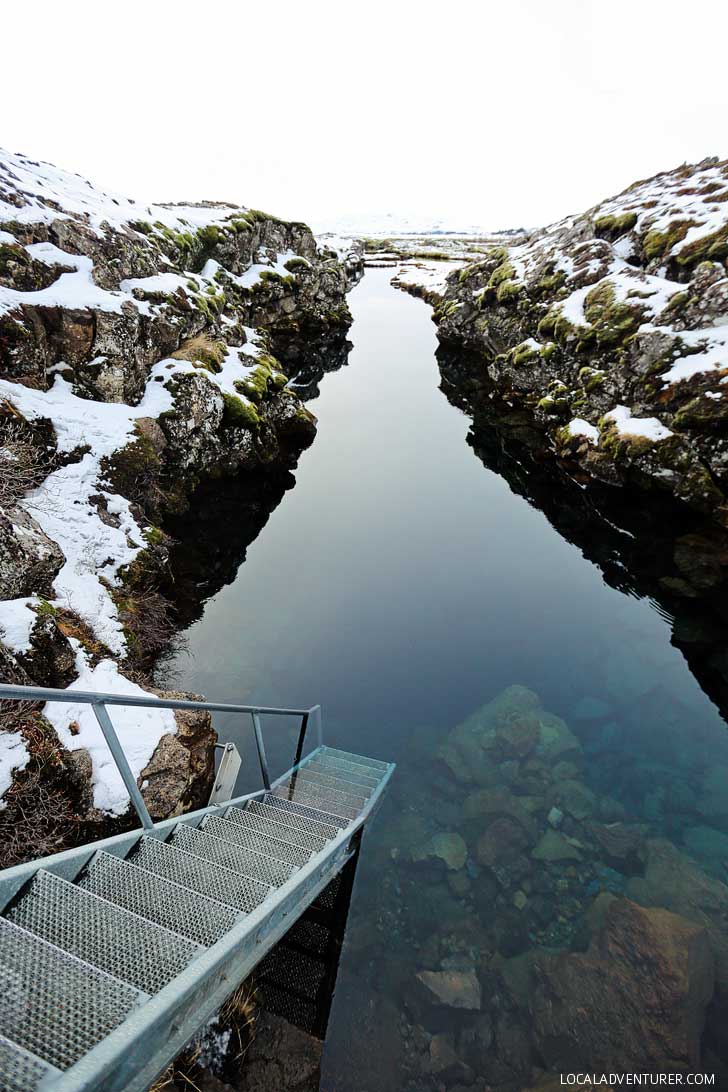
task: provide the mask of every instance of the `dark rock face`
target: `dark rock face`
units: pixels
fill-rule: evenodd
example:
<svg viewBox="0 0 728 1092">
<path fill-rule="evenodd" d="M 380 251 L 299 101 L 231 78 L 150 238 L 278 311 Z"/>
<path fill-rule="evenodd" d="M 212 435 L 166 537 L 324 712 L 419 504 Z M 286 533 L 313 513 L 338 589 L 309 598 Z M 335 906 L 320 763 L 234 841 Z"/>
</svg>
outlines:
<svg viewBox="0 0 728 1092">
<path fill-rule="evenodd" d="M 610 905 L 604 925 L 587 952 L 540 958 L 535 965 L 536 989 L 531 1003 L 537 1048 L 549 1068 L 566 1072 L 586 1067 L 590 1072 L 664 1072 L 694 1070 L 700 1063 L 700 1040 L 707 1006 L 713 992 L 713 962 L 705 929 L 664 909 L 644 909 L 622 898 Z"/>
<path fill-rule="evenodd" d="M 524 408 L 546 435 L 548 451 L 571 458 L 591 477 L 609 483 L 631 482 L 653 491 L 666 491 L 725 526 L 728 522 L 728 436 L 722 378 L 728 365 L 728 203 L 728 162 L 709 160 L 634 185 L 586 213 L 533 234 L 524 244 L 494 247 L 487 257 L 450 276 L 444 296 L 431 297 L 442 343 L 479 353 L 482 392 Z"/>
</svg>

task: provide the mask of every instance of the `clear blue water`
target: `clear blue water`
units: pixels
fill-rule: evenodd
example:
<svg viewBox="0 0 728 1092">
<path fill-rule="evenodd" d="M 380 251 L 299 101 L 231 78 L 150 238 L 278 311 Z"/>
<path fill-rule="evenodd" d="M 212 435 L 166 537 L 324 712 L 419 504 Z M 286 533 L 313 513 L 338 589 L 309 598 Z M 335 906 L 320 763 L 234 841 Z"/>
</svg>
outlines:
<svg viewBox="0 0 728 1092">
<path fill-rule="evenodd" d="M 189 651 L 176 662 L 183 685 L 217 700 L 323 707 L 327 743 L 400 764 L 388 801 L 365 841 L 324 1058 L 324 1087 L 337 1092 L 438 1087 L 438 1077 L 423 1072 L 418 1028 L 438 1032 L 407 1000 L 411 977 L 436 958 L 423 953 L 433 934 L 465 915 L 498 916 L 504 898 L 496 895 L 488 915 L 474 893 L 482 870 L 471 862 L 468 893 L 457 894 L 443 873 L 407 867 L 403 859 L 428 832 L 455 829 L 454 811 L 468 792 L 437 757 L 437 747 L 467 715 L 515 683 L 536 692 L 544 709 L 563 718 L 580 741 L 578 781 L 617 805 L 594 803 L 594 817 L 649 824 L 651 834 L 665 833 L 680 847 L 689 828 L 728 829 L 728 815 L 699 813 L 697 802 L 711 768 L 728 767 L 728 739 L 724 722 L 671 642 L 671 621 L 648 599 L 624 594 L 606 585 L 600 570 L 499 476 L 485 467 L 466 442 L 470 421 L 439 389 L 435 331 L 427 305 L 392 288 L 387 270 L 370 270 L 351 296 L 353 346 L 347 367 L 323 378 L 320 396 L 309 404 L 319 419 L 318 436 L 295 470 L 296 482 L 250 547 L 235 580 L 207 601 L 202 618 L 188 630 Z M 514 951 L 545 940 L 569 947 L 582 912 L 602 883 L 622 891 L 628 878 L 590 871 L 574 880 L 578 906 L 565 923 L 551 923 L 532 923 Z M 270 744 L 273 763 L 283 770 L 292 756 L 293 726 L 288 724 Z M 248 725 L 221 722 L 220 734 L 246 745 L 248 783 L 255 781 Z M 723 880 L 721 853 L 712 848 L 702 864 Z M 502 1066 L 494 1061 L 493 1087 L 507 1087 Z M 441 906 L 439 925 L 422 905 Z M 521 880 L 516 877 L 506 899 L 509 906 Z"/>
</svg>

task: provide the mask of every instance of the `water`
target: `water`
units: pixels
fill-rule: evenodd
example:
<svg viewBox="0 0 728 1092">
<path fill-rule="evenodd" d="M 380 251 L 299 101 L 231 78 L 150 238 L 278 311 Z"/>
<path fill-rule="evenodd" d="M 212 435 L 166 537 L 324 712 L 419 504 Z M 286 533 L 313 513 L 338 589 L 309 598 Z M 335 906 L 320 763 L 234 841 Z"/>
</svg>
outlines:
<svg viewBox="0 0 728 1092">
<path fill-rule="evenodd" d="M 203 615 L 188 631 L 189 653 L 177 663 L 184 685 L 217 700 L 303 706 L 322 703 L 327 743 L 400 764 L 386 805 L 365 842 L 324 1056 L 322 1088 L 353 1092 L 451 1087 L 463 1082 L 463 1070 L 433 1060 L 432 1036 L 443 1036 L 460 1061 L 498 1088 L 527 1087 L 533 1063 L 557 1073 L 559 1058 L 532 1034 L 528 995 L 509 985 L 508 967 L 537 948 L 578 950 L 586 945 L 585 914 L 600 890 L 655 900 L 655 891 L 640 890 L 645 848 L 610 856 L 594 842 L 588 823 L 618 821 L 643 838 L 665 835 L 685 851 L 685 836 L 713 883 L 726 878 L 728 807 L 722 804 L 728 745 L 724 722 L 671 640 L 672 617 L 631 584 L 631 595 L 608 585 L 577 530 L 574 544 L 557 531 L 544 513 L 514 492 L 503 475 L 487 468 L 467 441 L 471 420 L 439 390 L 435 329 L 424 304 L 391 288 L 387 270 L 370 270 L 351 296 L 353 348 L 346 368 L 325 377 L 311 408 L 320 420 L 317 439 L 300 460 L 295 483 L 249 549 L 235 580 L 207 601 Z M 518 754 L 500 739 L 479 781 L 467 783 L 438 757 L 438 747 L 464 718 L 515 683 L 537 694 L 542 709 L 565 720 L 578 745 L 542 770 L 526 740 Z M 494 784 L 534 803 L 526 844 L 490 871 L 478 842 L 494 815 L 462 818 L 465 797 Z M 450 967 L 475 969 L 486 993 L 479 1016 L 422 1002 L 416 974 Z M 439 860 L 412 861 L 433 834 L 445 831 L 466 839 L 468 867 L 448 873 Z M 546 832 L 555 829 L 578 844 L 572 858 L 540 864 L 530 854 Z M 280 769 L 291 756 L 291 724 L 270 745 Z M 220 724 L 222 736 L 250 742 L 248 725 Z M 530 722 L 516 691 L 504 719 Z M 486 712 L 474 732 L 481 745 L 493 718 Z M 553 799 L 562 801 L 556 828 L 545 819 Z M 567 799 L 585 790 L 587 812 Z"/>
</svg>

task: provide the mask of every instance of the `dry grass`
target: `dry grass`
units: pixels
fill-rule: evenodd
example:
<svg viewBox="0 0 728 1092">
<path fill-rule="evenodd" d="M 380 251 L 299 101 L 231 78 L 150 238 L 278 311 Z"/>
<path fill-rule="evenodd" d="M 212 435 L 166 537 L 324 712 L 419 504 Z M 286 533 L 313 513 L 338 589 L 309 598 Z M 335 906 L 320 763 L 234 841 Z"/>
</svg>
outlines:
<svg viewBox="0 0 728 1092">
<path fill-rule="evenodd" d="M 194 364 L 200 364 L 207 369 L 215 373 L 219 371 L 227 352 L 227 347 L 223 341 L 211 338 L 208 334 L 202 333 L 183 342 L 177 350 L 170 355 L 174 358 L 184 360 Z"/>
<path fill-rule="evenodd" d="M 46 451 L 34 442 L 32 430 L 24 420 L 10 414 L 0 417 L 0 506 L 4 507 L 13 505 L 30 490 L 38 486 L 45 478 L 51 470 L 51 464 Z"/>
<path fill-rule="evenodd" d="M 237 1048 L 235 1056 L 236 1061 L 244 1057 L 254 1037 L 258 1008 L 254 987 L 251 981 L 248 979 L 243 981 L 224 1003 L 218 1013 L 217 1021 L 219 1025 L 230 1028 L 237 1041 Z"/>
<path fill-rule="evenodd" d="M 30 757 L 26 768 L 18 773 L 4 797 L 5 808 L 0 814 L 0 867 L 8 867 L 32 859 L 52 854 L 77 842 L 82 830 L 81 806 L 81 786 L 76 783 L 75 770 L 69 766 L 68 754 L 59 744 L 52 727 L 43 719 L 37 706 L 25 705 L 20 708 L 13 703 L 1 702 L 0 707 L 0 731 L 19 732 L 24 737 Z"/>
</svg>

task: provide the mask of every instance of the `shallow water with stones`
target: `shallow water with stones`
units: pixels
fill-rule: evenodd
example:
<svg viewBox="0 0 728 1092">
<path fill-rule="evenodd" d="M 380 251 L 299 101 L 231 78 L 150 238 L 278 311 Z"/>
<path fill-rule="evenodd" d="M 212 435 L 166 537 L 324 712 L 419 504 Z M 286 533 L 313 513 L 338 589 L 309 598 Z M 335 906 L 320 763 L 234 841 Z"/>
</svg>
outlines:
<svg viewBox="0 0 728 1092">
<path fill-rule="evenodd" d="M 728 991 L 728 947 L 720 949 L 728 914 L 728 735 L 709 686 L 672 642 L 676 618 L 641 589 L 653 588 L 649 566 L 636 579 L 614 580 L 629 533 L 617 531 L 607 581 L 588 544 L 599 531 L 580 525 L 561 535 L 558 494 L 548 515 L 512 487 L 525 466 L 509 481 L 507 448 L 488 459 L 468 435 L 471 422 L 442 392 L 428 307 L 391 287 L 387 270 L 370 270 L 349 299 L 354 318 L 348 366 L 325 376 L 310 407 L 320 420 L 317 439 L 300 460 L 294 484 L 250 546 L 234 580 L 209 598 L 176 665 L 182 685 L 220 701 L 323 707 L 327 743 L 399 764 L 385 803 L 364 841 L 323 1058 L 322 1089 L 346 1092 L 473 1087 L 525 1088 L 582 1061 L 566 1027 L 561 1042 L 553 989 L 575 990 L 572 979 L 602 973 L 594 963 L 562 971 L 559 952 L 580 958 L 606 920 L 613 895 L 673 910 L 711 932 L 718 977 Z M 220 735 L 237 741 L 247 756 L 240 788 L 258 787 L 248 724 L 220 720 Z M 271 762 L 280 772 L 292 762 L 295 732 L 293 724 L 267 730 Z M 720 1071 L 720 1013 L 714 1000 L 703 1037 L 703 1069 Z M 635 985 L 636 1033 L 646 1000 L 636 986 L 646 967 L 621 966 L 623 995 L 602 994 L 617 1007 Z M 625 1027 L 602 1052 L 616 1067 L 631 1032 Z M 432 994 L 448 985 L 448 999 Z"/>
</svg>

